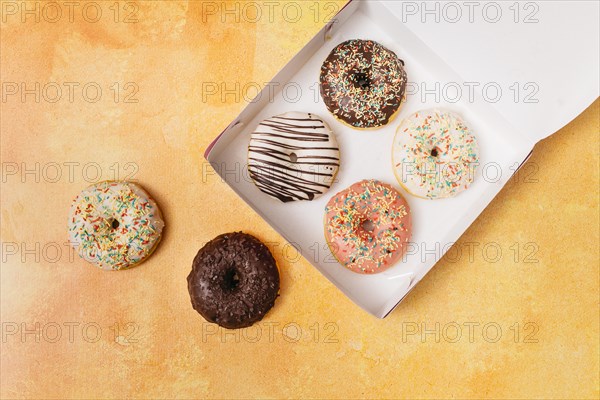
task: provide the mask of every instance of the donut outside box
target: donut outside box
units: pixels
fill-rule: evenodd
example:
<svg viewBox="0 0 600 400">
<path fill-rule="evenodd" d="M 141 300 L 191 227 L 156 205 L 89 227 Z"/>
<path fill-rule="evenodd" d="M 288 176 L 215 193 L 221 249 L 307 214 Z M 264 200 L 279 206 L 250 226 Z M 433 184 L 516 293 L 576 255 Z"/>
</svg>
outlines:
<svg viewBox="0 0 600 400">
<path fill-rule="evenodd" d="M 221 234 L 202 247 L 193 260 L 192 269 L 187 278 L 188 290 L 193 308 L 208 321 L 229 329 L 235 329 L 247 327 L 262 319 L 273 306 L 279 293 L 280 283 L 279 271 L 276 262 L 268 248 L 259 240 L 251 235 L 240 232 Z"/>
<path fill-rule="evenodd" d="M 103 270 L 119 270 L 131 268 L 145 261 L 153 252 L 160 241 L 165 224 L 157 204 L 141 186 L 132 182 L 120 181 L 105 181 L 87 187 L 74 200 L 69 213 L 68 233 L 70 243 L 80 257 Z"/>
</svg>

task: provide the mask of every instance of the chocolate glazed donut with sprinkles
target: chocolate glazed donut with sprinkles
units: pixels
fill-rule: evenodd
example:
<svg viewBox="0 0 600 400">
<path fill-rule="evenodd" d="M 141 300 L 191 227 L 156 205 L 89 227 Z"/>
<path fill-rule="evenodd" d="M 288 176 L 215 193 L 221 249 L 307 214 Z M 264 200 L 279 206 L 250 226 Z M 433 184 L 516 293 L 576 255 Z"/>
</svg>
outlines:
<svg viewBox="0 0 600 400">
<path fill-rule="evenodd" d="M 412 230 L 412 225 L 409 205 L 401 194 L 390 185 L 376 180 L 364 180 L 354 184 L 345 190 L 335 195 L 328 203 L 325 210 L 325 237 L 332 253 L 341 264 L 352 271 L 363 274 L 372 274 L 382 272 L 394 265 L 405 253 Z"/>
<path fill-rule="evenodd" d="M 333 183 L 340 164 L 339 150 L 336 138 L 326 123 L 315 114 L 300 112 L 289 112 L 262 121 L 251 135 L 248 150 L 248 170 L 251 178 L 260 191 L 283 202 L 289 202 L 297 200 L 313 200 L 323 194 Z"/>
<path fill-rule="evenodd" d="M 333 49 L 322 65 L 320 75 L 320 93 L 328 110 L 336 117 L 352 127 L 360 129 L 376 128 L 388 124 L 399 110 L 405 95 L 407 77 L 403 61 L 397 57 L 395 53 L 376 42 L 369 40 L 349 40 L 340 44 Z"/>
</svg>

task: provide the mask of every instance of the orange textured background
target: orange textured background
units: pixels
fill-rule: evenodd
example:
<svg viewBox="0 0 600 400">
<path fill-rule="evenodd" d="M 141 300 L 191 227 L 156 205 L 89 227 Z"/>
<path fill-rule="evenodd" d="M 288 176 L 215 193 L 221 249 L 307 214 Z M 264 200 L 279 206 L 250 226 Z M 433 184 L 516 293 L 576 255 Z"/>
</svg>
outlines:
<svg viewBox="0 0 600 400">
<path fill-rule="evenodd" d="M 209 143 L 244 107 L 244 98 L 211 96 L 203 100 L 201 82 L 224 82 L 235 90 L 235 83 L 266 82 L 321 28 L 328 13 L 344 4 L 340 1 L 320 3 L 317 19 L 313 2 L 300 2 L 304 17 L 293 24 L 279 17 L 285 2 L 278 4 L 273 22 L 263 17 L 254 22 L 251 8 L 240 22 L 203 13 L 203 2 L 121 2 L 116 22 L 112 2 L 102 3 L 103 15 L 97 23 L 86 22 L 78 7 L 71 23 L 65 15 L 57 22 L 27 20 L 4 13 L 0 32 L 1 82 L 30 85 L 57 82 L 97 83 L 103 96 L 95 103 L 85 100 L 77 89 L 72 103 L 65 92 L 57 103 L 10 95 L 1 102 L 1 154 L 3 166 L 1 229 L 3 245 L 1 277 L 1 397 L 10 398 L 328 397 L 599 398 L 599 248 L 599 101 L 566 127 L 537 145 L 531 159 L 454 246 L 463 256 L 458 260 L 446 256 L 389 317 L 379 321 L 358 308 L 305 261 L 286 256 L 282 239 L 205 166 L 202 154 Z M 95 269 L 67 252 L 66 218 L 71 200 L 94 178 L 98 163 L 102 179 L 123 178 L 129 173 L 157 199 L 168 225 L 162 244 L 147 263 L 128 271 L 109 273 Z M 261 324 L 236 336 L 210 326 L 191 308 L 185 280 L 198 247 L 218 234 L 242 229 L 271 244 L 282 273 L 281 297 Z M 481 251 L 487 242 L 503 250 L 497 262 Z M 137 6 L 136 23 L 121 22 L 132 6 Z M 483 333 L 485 323 L 503 329 L 498 341 L 494 343 L 495 328 Z M 34 328 L 39 323 L 39 339 L 22 331 Z M 123 102 L 137 87 L 136 103 Z M 41 174 L 24 174 L 24 169 L 35 169 L 38 162 Z M 463 334 L 454 342 L 456 322 Z M 70 177 L 67 162 L 77 163 Z M 470 338 L 468 324 L 473 323 L 474 334 Z"/>
</svg>

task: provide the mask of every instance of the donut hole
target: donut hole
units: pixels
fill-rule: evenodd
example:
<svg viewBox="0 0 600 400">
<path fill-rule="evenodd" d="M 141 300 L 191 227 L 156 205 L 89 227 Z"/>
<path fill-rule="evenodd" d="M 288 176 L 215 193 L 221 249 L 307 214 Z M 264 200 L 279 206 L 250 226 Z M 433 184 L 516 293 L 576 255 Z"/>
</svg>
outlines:
<svg viewBox="0 0 600 400">
<path fill-rule="evenodd" d="M 375 229 L 375 224 L 373 221 L 369 220 L 366 220 L 361 223 L 361 227 L 364 231 L 369 232 L 373 232 Z"/>
<path fill-rule="evenodd" d="M 109 220 L 109 224 L 113 230 L 119 228 L 120 224 L 120 222 L 116 219 L 113 219 Z"/>
<path fill-rule="evenodd" d="M 438 157 L 439 153 L 439 149 L 436 147 L 435 147 L 431 150 L 430 155 L 433 157 Z"/>
<path fill-rule="evenodd" d="M 298 159 L 298 158 L 297 154 L 292 152 L 289 156 L 292 163 L 296 163 Z"/>
<path fill-rule="evenodd" d="M 239 287 L 240 281 L 240 276 L 236 268 L 231 267 L 226 269 L 223 276 L 222 285 L 223 289 L 227 291 L 233 291 Z"/>
<path fill-rule="evenodd" d="M 364 90 L 368 89 L 371 85 L 371 82 L 367 73 L 361 72 L 359 72 L 354 75 L 354 80 L 355 86 L 360 88 Z"/>
</svg>

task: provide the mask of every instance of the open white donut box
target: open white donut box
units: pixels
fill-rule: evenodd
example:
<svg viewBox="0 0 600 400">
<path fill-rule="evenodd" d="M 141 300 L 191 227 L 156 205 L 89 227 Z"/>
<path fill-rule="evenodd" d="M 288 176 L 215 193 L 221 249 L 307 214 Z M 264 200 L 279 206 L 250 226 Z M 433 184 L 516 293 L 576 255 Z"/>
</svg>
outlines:
<svg viewBox="0 0 600 400">
<path fill-rule="evenodd" d="M 372 315 L 382 318 L 389 314 L 419 282 L 492 200 L 531 153 L 535 143 L 558 130 L 578 115 L 599 96 L 599 6 L 597 2 L 549 1 L 531 3 L 526 10 L 522 2 L 518 13 L 513 2 L 479 3 L 469 16 L 463 5 L 461 22 L 450 22 L 457 14 L 436 21 L 435 8 L 444 6 L 443 2 L 428 3 L 427 7 L 434 12 L 427 15 L 424 2 L 352 0 L 272 79 L 272 87 L 267 86 L 215 140 L 204 155 L 226 183 L 324 275 L 357 304 Z M 304 111 L 320 115 L 335 132 L 341 151 L 341 166 L 336 181 L 329 191 L 316 200 L 283 203 L 260 192 L 246 175 L 232 174 L 232 170 L 245 171 L 249 135 L 261 120 L 288 111 Z M 391 184 L 402 191 L 410 205 L 413 219 L 412 243 L 404 259 L 383 273 L 365 276 L 351 272 L 337 263 L 326 245 L 323 229 L 324 207 L 332 195 L 365 178 L 374 178 Z M 480 149 L 480 164 L 474 182 L 468 190 L 451 199 L 425 200 L 409 195 L 400 188 L 393 174 L 391 158 L 392 140 L 400 121 L 414 112 L 431 108 L 448 108 L 462 116 L 477 137 Z M 355 38 L 375 40 L 395 52 L 405 62 L 409 84 L 406 102 L 394 121 L 381 129 L 370 131 L 355 130 L 339 122 L 328 112 L 318 92 L 320 66 L 331 50 L 342 41 Z"/>
</svg>

